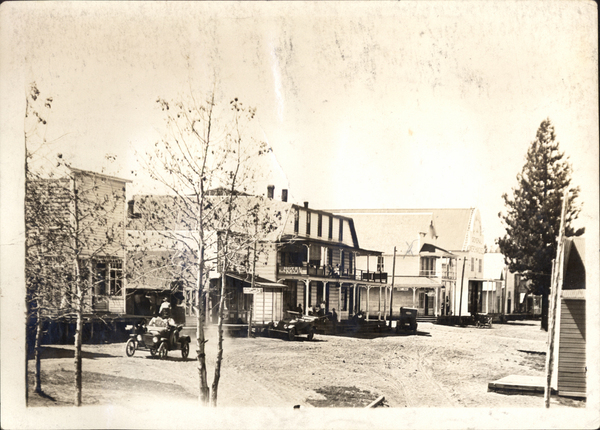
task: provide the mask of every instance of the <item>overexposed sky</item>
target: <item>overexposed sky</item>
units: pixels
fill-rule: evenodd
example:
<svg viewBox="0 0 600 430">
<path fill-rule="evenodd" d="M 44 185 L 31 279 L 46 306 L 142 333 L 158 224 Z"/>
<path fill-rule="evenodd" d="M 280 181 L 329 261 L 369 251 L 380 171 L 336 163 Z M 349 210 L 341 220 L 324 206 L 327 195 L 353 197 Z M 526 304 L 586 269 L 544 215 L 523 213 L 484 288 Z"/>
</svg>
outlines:
<svg viewBox="0 0 600 430">
<path fill-rule="evenodd" d="M 313 208 L 373 208 L 480 207 L 486 244 L 504 233 L 496 213 L 503 209 L 502 194 L 514 187 L 528 147 L 541 121 L 548 117 L 554 122 L 558 139 L 574 165 L 574 183 L 582 187 L 582 201 L 596 210 L 598 191 L 597 27 L 593 2 L 465 2 L 183 3 L 72 3 L 34 2 L 2 5 L 2 86 L 10 96 L 14 121 L 21 122 L 27 85 L 35 80 L 43 94 L 55 99 L 45 137 L 55 140 L 51 151 L 62 152 L 75 166 L 133 179 L 129 194 L 147 192 L 150 184 L 130 173 L 138 168 L 135 152 L 143 152 L 159 138 L 165 122 L 155 102 L 159 96 L 172 100 L 193 91 L 204 95 L 216 78 L 218 98 L 226 103 L 235 97 L 258 109 L 253 134 L 274 148 L 271 180 L 278 188 L 289 188 L 292 201 L 308 201 Z M 23 140 L 19 141 L 3 139 L 2 153 Z M 594 213 L 582 213 L 581 226 L 594 220 Z M 117 155 L 114 163 L 105 161 L 105 153 Z"/>
</svg>

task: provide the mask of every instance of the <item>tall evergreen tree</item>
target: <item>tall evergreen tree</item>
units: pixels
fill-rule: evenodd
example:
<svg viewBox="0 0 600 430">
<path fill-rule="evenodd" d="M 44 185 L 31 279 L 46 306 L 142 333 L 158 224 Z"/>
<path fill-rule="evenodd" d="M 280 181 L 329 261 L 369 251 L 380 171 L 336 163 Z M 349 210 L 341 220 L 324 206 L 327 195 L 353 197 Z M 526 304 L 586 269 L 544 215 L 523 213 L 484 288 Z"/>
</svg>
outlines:
<svg viewBox="0 0 600 430">
<path fill-rule="evenodd" d="M 548 316 L 548 300 L 552 267 L 552 261 L 555 257 L 557 248 L 557 237 L 559 232 L 562 202 L 564 191 L 568 189 L 569 193 L 565 223 L 567 236 L 577 236 L 582 234 L 584 229 L 574 230 L 571 224 L 577 217 L 581 209 L 576 200 L 580 191 L 579 187 L 571 187 L 572 167 L 564 153 L 560 151 L 553 124 L 546 118 L 539 126 L 535 139 L 527 150 L 526 161 L 521 173 L 517 175 L 518 186 L 512 190 L 514 195 L 510 198 L 506 193 L 502 195 L 506 208 L 506 213 L 498 213 L 506 228 L 506 235 L 496 240 L 510 271 L 522 274 L 524 280 L 531 280 L 530 293 L 542 295 L 542 329 L 547 330 Z"/>
</svg>

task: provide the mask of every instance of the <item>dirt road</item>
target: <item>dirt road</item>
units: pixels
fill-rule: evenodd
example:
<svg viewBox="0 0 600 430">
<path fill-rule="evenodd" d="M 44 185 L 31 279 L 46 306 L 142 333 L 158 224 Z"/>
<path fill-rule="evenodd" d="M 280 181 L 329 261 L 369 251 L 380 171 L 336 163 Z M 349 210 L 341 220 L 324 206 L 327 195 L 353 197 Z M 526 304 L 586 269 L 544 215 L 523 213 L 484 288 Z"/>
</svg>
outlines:
<svg viewBox="0 0 600 430">
<path fill-rule="evenodd" d="M 513 374 L 526 375 L 544 375 L 546 333 L 539 330 L 539 322 L 517 322 L 486 329 L 451 327 L 420 323 L 418 336 L 389 335 L 358 338 L 352 337 L 316 335 L 313 341 L 302 340 L 293 342 L 277 338 L 227 338 L 224 345 L 225 355 L 219 391 L 219 406 L 247 406 L 262 407 L 365 406 L 379 396 L 385 396 L 384 405 L 392 408 L 419 407 L 541 407 L 544 399 L 538 396 L 505 395 L 487 391 L 488 382 Z M 198 380 L 194 350 L 185 361 L 178 351 L 171 352 L 166 360 L 155 359 L 147 351 L 139 351 L 131 358 L 126 357 L 124 344 L 84 345 L 84 375 L 83 404 L 125 404 L 145 399 L 195 399 L 198 392 Z M 66 405 L 72 402 L 73 354 L 71 346 L 47 347 L 42 365 L 44 396 L 30 394 L 29 405 Z M 213 379 L 216 340 L 213 332 L 209 332 L 208 352 L 209 382 Z M 559 407 L 578 407 L 586 403 L 560 401 Z"/>
</svg>

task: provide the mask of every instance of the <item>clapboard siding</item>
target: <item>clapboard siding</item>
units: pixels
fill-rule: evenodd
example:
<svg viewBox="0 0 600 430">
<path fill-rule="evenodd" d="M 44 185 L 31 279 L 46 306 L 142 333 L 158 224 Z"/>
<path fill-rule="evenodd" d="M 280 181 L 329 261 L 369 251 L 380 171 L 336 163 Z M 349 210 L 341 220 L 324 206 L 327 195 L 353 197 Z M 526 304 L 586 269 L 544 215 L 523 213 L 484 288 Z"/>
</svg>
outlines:
<svg viewBox="0 0 600 430">
<path fill-rule="evenodd" d="M 265 244 L 263 251 L 259 257 L 256 266 L 256 275 L 270 280 L 276 280 L 276 260 L 275 256 L 276 254 L 275 245 L 271 244 Z"/>
<path fill-rule="evenodd" d="M 575 395 L 586 396 L 586 368 L 585 315 L 585 301 L 579 300 L 562 299 L 561 304 L 560 336 L 559 347 L 558 374 L 558 388 L 559 394 Z"/>
<path fill-rule="evenodd" d="M 332 309 L 336 309 L 336 312 L 339 311 L 339 304 L 338 306 L 340 295 L 340 290 L 338 284 L 334 284 L 329 286 L 329 306 L 330 312 Z"/>
<path fill-rule="evenodd" d="M 262 293 L 256 294 L 254 296 L 254 321 L 256 322 L 267 323 L 280 320 L 283 318 L 282 311 L 282 294 L 281 290 L 265 288 Z"/>
</svg>

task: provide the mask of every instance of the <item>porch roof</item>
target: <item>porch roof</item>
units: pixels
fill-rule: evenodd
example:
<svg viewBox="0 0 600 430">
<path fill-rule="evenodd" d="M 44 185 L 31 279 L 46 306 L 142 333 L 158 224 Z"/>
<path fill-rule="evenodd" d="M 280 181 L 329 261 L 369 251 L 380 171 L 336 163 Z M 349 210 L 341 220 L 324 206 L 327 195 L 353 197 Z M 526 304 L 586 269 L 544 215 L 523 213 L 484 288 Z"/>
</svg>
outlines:
<svg viewBox="0 0 600 430">
<path fill-rule="evenodd" d="M 425 243 L 421 248 L 418 255 L 425 256 L 448 257 L 452 257 L 456 258 L 455 254 L 437 246 L 429 243 Z"/>
<path fill-rule="evenodd" d="M 287 285 L 270 280 L 259 276 L 255 276 L 255 284 L 257 287 L 268 288 L 292 288 Z M 252 274 L 241 274 L 229 272 L 225 275 L 231 278 L 236 279 L 251 285 L 252 281 Z"/>
<path fill-rule="evenodd" d="M 442 283 L 433 279 L 423 276 L 394 276 L 394 288 L 406 287 L 427 288 L 443 287 Z"/>
</svg>

